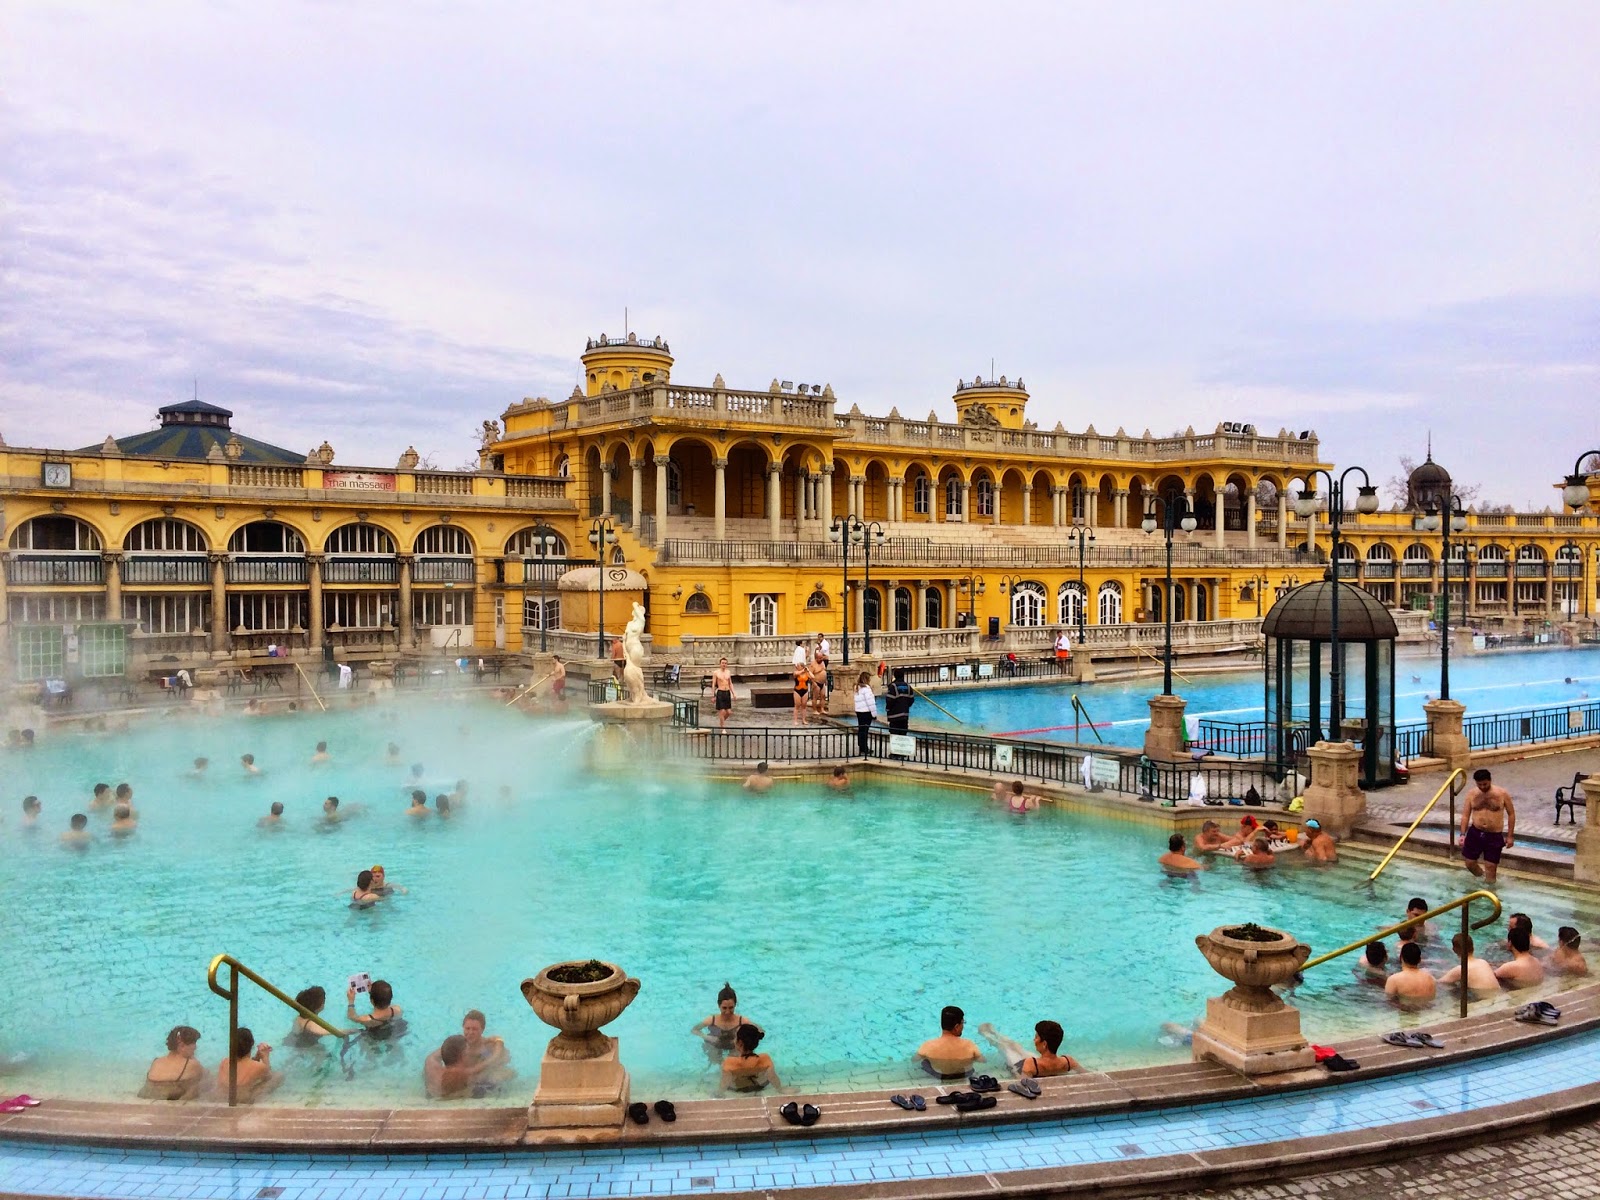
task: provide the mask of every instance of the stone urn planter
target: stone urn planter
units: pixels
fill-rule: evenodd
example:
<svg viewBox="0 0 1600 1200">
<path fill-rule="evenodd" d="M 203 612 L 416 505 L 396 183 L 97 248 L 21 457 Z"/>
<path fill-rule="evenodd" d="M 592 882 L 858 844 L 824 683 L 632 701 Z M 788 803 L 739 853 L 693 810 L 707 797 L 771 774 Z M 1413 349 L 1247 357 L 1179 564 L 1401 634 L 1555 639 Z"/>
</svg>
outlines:
<svg viewBox="0 0 1600 1200">
<path fill-rule="evenodd" d="M 557 1060 L 574 1061 L 601 1058 L 613 1050 L 614 1040 L 598 1031 L 622 1013 L 638 994 L 641 984 L 613 964 L 590 960 L 576 960 L 549 965 L 532 978 L 523 980 L 520 991 L 541 1021 L 561 1031 L 547 1045 L 546 1056 Z"/>
<path fill-rule="evenodd" d="M 1284 931 L 1246 924 L 1216 927 L 1211 933 L 1197 936 L 1196 946 L 1214 970 L 1236 985 L 1219 999 L 1224 1005 L 1243 1012 L 1268 1013 L 1282 1010 L 1286 1005 L 1270 988 L 1291 982 L 1310 955 L 1310 948 Z"/>
</svg>

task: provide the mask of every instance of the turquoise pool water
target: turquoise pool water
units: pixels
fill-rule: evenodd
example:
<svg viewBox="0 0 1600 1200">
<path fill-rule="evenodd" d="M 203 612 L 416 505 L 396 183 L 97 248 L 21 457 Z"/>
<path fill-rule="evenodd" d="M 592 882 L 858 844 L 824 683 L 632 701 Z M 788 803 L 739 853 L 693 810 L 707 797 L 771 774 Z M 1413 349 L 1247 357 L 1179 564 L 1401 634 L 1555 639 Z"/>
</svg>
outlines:
<svg viewBox="0 0 1600 1200">
<path fill-rule="evenodd" d="M 471 1007 L 483 1008 L 523 1073 L 500 1104 L 526 1100 L 547 1031 L 524 1004 L 517 984 L 553 960 L 592 955 L 615 961 L 643 980 L 641 996 L 614 1026 L 640 1096 L 709 1094 L 717 1076 L 688 1028 L 710 1012 L 725 978 L 740 990 L 740 1011 L 762 1023 L 785 1082 L 808 1089 L 906 1082 L 909 1051 L 937 1031 L 938 1008 L 950 1002 L 1021 1040 L 1045 1016 L 1065 1024 L 1071 1052 L 1094 1068 L 1183 1059 L 1186 1049 L 1161 1042 L 1162 1022 L 1192 1020 L 1222 984 L 1193 947 L 1194 934 L 1246 918 L 1290 929 L 1322 949 L 1349 941 L 1421 894 L 1435 903 L 1466 888 L 1464 873 L 1398 861 L 1370 899 L 1358 885 L 1366 859 L 1325 871 L 1296 865 L 1258 876 L 1222 863 L 1192 884 L 1164 882 L 1153 864 L 1166 839 L 1153 827 L 1050 810 L 1015 818 L 976 795 L 904 783 L 836 797 L 808 784 L 784 785 L 762 799 L 640 766 L 633 779 L 593 778 L 582 767 L 586 724 L 538 722 L 482 702 L 434 702 L 281 718 L 173 719 L 114 736 L 58 733 L 27 754 L 7 753 L 0 871 L 7 899 L 0 981 L 7 997 L 0 1058 L 26 1052 L 31 1061 L 8 1081 L 34 1094 L 131 1097 L 170 1025 L 195 1024 L 208 1067 L 221 1057 L 227 1006 L 204 987 L 208 959 L 225 950 L 291 991 L 320 982 L 340 1017 L 346 976 L 361 970 L 392 981 L 412 1034 L 380 1056 L 354 1050 L 344 1062 L 279 1052 L 288 1079 L 276 1103 L 346 1106 L 421 1102 L 420 1063 Z M 1299 990 L 1308 1031 L 1321 1041 L 1345 1031 L 1393 1027 L 1397 1019 L 1342 966 L 1328 966 Z M 80 854 L 55 843 L 71 812 L 85 809 L 93 782 L 131 781 L 143 819 L 134 839 L 113 843 L 95 815 L 96 845 Z M 460 776 L 471 781 L 470 804 L 453 822 L 416 824 L 402 815 L 404 766 L 384 762 L 389 740 L 422 765 L 432 793 Z M 1507 905 L 1531 912 L 1539 929 L 1595 923 L 1580 897 L 1521 881 L 1505 883 Z M 369 913 L 349 910 L 345 899 L 356 870 L 377 862 L 410 891 Z M 289 1012 L 248 989 L 242 1012 L 259 1037 L 280 1046 Z M 314 831 L 322 797 L 332 792 L 367 811 L 331 833 Z M 42 829 L 19 829 L 20 797 L 33 791 L 45 804 Z M 254 823 L 275 799 L 288 806 L 288 828 L 266 835 Z M 317 740 L 329 741 L 334 764 L 307 766 Z M 205 781 L 183 777 L 197 754 L 213 762 Z M 245 778 L 237 757 L 253 752 L 265 775 Z"/>
<path fill-rule="evenodd" d="M 1160 672 L 1133 680 L 1081 685 L 1076 688 L 1059 684 L 936 692 L 934 698 L 965 725 L 978 732 L 1024 736 L 1034 740 L 1094 741 L 1088 728 L 1075 729 L 1070 697 L 1075 690 L 1103 740 L 1116 745 L 1140 745 L 1148 722 L 1148 699 L 1162 689 Z M 1600 649 L 1565 649 L 1453 656 L 1451 664 L 1451 695 L 1467 706 L 1469 715 L 1550 705 L 1600 696 Z M 1181 662 L 1175 671 L 1173 691 L 1188 701 L 1186 716 L 1245 722 L 1263 720 L 1263 678 L 1260 663 L 1249 669 L 1180 677 Z M 1439 694 L 1439 659 L 1435 656 L 1401 656 L 1396 665 L 1396 720 L 1403 722 L 1424 720 L 1423 702 Z M 929 703 L 918 703 L 913 713 L 919 722 L 957 726 Z"/>
</svg>

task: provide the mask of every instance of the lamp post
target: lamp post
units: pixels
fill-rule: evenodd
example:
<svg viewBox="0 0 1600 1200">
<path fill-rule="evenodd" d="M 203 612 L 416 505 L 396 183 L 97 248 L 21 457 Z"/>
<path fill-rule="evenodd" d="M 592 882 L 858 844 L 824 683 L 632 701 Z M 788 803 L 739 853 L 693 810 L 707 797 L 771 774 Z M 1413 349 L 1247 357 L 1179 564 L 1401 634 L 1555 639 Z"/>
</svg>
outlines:
<svg viewBox="0 0 1600 1200">
<path fill-rule="evenodd" d="M 1011 609 L 1007 616 L 1007 624 L 1015 624 L 1015 598 L 1019 585 L 1026 581 L 1023 576 L 1015 574 L 1004 576 L 999 582 L 999 587 L 1003 595 L 1011 596 Z"/>
<path fill-rule="evenodd" d="M 1309 517 L 1318 510 L 1319 502 L 1314 483 L 1315 477 L 1320 474 L 1329 481 L 1329 512 L 1332 546 L 1329 577 L 1333 583 L 1330 605 L 1330 634 L 1331 672 L 1330 720 L 1334 740 L 1343 741 L 1344 693 L 1344 676 L 1339 634 L 1339 605 L 1340 583 L 1338 569 L 1341 519 L 1343 515 L 1345 481 L 1352 472 L 1359 472 L 1363 480 L 1354 509 L 1357 513 L 1375 513 L 1379 506 L 1377 491 L 1363 467 L 1346 467 L 1337 480 L 1320 468 L 1310 470 L 1305 488 L 1295 494 L 1294 505 L 1298 516 Z"/>
<path fill-rule="evenodd" d="M 1270 581 L 1264 576 L 1258 575 L 1245 581 L 1253 592 L 1257 610 L 1257 618 L 1262 617 L 1262 594 L 1265 587 Z"/>
<path fill-rule="evenodd" d="M 968 626 L 975 626 L 975 597 L 985 593 L 986 587 L 984 579 L 981 575 L 969 574 L 962 579 L 958 581 L 958 589 L 967 596 L 969 605 L 968 610 Z"/>
<path fill-rule="evenodd" d="M 609 547 L 616 541 L 614 525 L 611 517 L 603 515 L 593 520 L 588 536 L 589 542 L 596 550 L 599 569 L 597 657 L 603 659 L 606 655 L 606 641 L 604 625 L 604 587 Z M 543 615 L 541 611 L 541 624 L 543 624 Z"/>
<path fill-rule="evenodd" d="M 1299 586 L 1300 581 L 1297 575 L 1285 575 L 1276 590 L 1276 596 L 1279 600 L 1292 589 Z"/>
<path fill-rule="evenodd" d="M 1163 598 L 1163 613 L 1165 625 L 1163 663 L 1164 673 L 1163 696 L 1172 696 L 1172 602 L 1173 592 L 1172 569 L 1172 551 L 1175 511 L 1167 497 L 1158 495 L 1151 497 L 1141 524 L 1143 531 L 1148 534 L 1158 529 L 1154 506 L 1159 505 L 1163 515 L 1161 524 L 1165 534 L 1165 590 Z M 1185 498 L 1184 512 L 1177 524 L 1187 533 L 1193 532 L 1198 523 L 1189 503 Z"/>
<path fill-rule="evenodd" d="M 1069 544 L 1076 543 L 1078 550 L 1078 581 L 1079 585 L 1078 640 L 1079 645 L 1084 644 L 1087 601 L 1085 586 L 1085 558 L 1087 546 L 1095 542 L 1095 533 L 1079 518 L 1073 524 L 1067 535 Z"/>
<path fill-rule="evenodd" d="M 1441 654 L 1440 699 L 1450 700 L 1449 669 L 1450 629 L 1449 622 L 1449 596 L 1451 549 L 1451 534 L 1462 534 L 1467 526 L 1467 518 L 1458 498 L 1452 491 L 1444 497 L 1444 512 L 1430 503 L 1418 523 L 1421 529 L 1428 532 L 1441 531 L 1443 554 L 1443 592 L 1440 612 Z"/>
<path fill-rule="evenodd" d="M 1565 503 L 1574 510 L 1583 508 L 1589 500 L 1589 487 L 1587 481 L 1587 474 L 1582 470 L 1585 459 L 1600 459 L 1600 450 L 1589 450 L 1579 455 L 1574 464 L 1573 472 L 1566 477 L 1563 492 Z"/>
<path fill-rule="evenodd" d="M 848 579 L 849 548 L 852 543 L 863 548 L 864 566 L 863 597 L 867 595 L 870 588 L 870 555 L 873 545 L 882 545 L 886 535 L 882 525 L 875 521 L 865 521 L 851 513 L 832 521 L 829 527 L 829 540 L 841 545 L 843 572 L 843 664 L 849 665 L 849 643 L 848 620 L 849 598 Z M 865 598 L 863 604 L 863 642 L 864 654 L 871 655 L 870 622 L 865 616 Z"/>
<path fill-rule="evenodd" d="M 560 545 L 559 537 L 549 527 L 536 527 L 533 533 L 532 546 L 538 549 L 539 555 L 536 564 L 540 586 L 539 627 L 540 633 L 540 654 L 548 652 L 547 626 L 547 598 L 549 579 L 548 558 Z"/>
</svg>

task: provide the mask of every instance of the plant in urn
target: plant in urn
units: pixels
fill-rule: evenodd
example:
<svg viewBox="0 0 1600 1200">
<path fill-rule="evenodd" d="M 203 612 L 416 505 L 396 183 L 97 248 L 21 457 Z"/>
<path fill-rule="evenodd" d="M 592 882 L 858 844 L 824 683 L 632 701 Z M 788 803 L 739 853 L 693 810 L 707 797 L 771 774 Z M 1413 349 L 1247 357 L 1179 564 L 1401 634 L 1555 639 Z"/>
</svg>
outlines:
<svg viewBox="0 0 1600 1200">
<path fill-rule="evenodd" d="M 638 994 L 641 984 L 613 964 L 592 960 L 560 962 L 521 982 L 521 992 L 540 1020 L 560 1031 L 547 1045 L 546 1057 L 559 1060 L 574 1061 L 600 1058 L 611 1051 L 616 1041 L 598 1030 L 618 1017 Z"/>
<path fill-rule="evenodd" d="M 1276 1012 L 1285 1004 L 1270 988 L 1290 982 L 1310 955 L 1310 948 L 1283 931 L 1246 923 L 1238 926 L 1223 926 L 1195 939 L 1197 947 L 1215 971 L 1236 985 L 1220 999 L 1230 1007 L 1250 1012 Z"/>
<path fill-rule="evenodd" d="M 1206 1015 L 1194 1032 L 1192 1046 L 1195 1059 L 1212 1058 L 1249 1076 L 1309 1067 L 1315 1058 L 1300 1030 L 1299 1011 L 1270 990 L 1275 986 L 1291 982 L 1309 957 L 1311 948 L 1284 931 L 1246 923 L 1220 927 L 1195 939 L 1196 946 L 1214 970 L 1235 985 L 1226 993 L 1207 999 Z"/>
</svg>

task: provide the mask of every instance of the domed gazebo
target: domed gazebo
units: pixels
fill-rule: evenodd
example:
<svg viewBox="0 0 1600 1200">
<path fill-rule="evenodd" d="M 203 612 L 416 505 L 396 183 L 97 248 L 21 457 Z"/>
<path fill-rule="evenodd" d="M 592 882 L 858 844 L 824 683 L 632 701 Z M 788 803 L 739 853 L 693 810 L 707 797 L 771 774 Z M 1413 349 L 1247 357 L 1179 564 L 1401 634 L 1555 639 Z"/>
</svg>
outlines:
<svg viewBox="0 0 1600 1200">
<path fill-rule="evenodd" d="M 1361 787 L 1383 787 L 1398 781 L 1394 760 L 1395 622 L 1388 610 L 1365 589 L 1323 579 L 1293 589 L 1281 596 L 1263 619 L 1265 691 L 1265 708 L 1270 729 L 1269 746 L 1278 763 L 1288 767 L 1316 741 L 1349 739 L 1361 749 Z M 1338 634 L 1344 674 L 1344 731 L 1326 728 L 1329 717 L 1333 588 L 1338 587 Z"/>
</svg>

